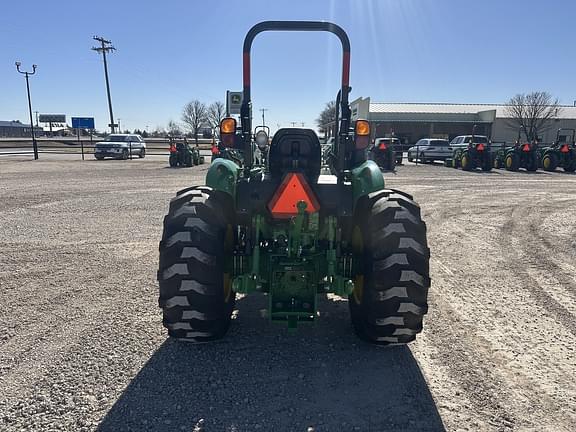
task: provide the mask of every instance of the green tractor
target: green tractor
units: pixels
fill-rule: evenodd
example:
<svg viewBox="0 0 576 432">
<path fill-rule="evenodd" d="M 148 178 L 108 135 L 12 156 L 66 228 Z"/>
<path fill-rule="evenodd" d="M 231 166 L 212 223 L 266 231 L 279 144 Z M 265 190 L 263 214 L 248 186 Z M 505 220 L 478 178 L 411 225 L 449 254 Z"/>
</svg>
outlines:
<svg viewBox="0 0 576 432">
<path fill-rule="evenodd" d="M 475 134 L 476 125 L 474 125 L 472 135 L 465 135 L 456 137 L 451 141 L 450 146 L 453 152 L 452 157 L 445 160 L 445 165 L 455 168 L 461 168 L 465 171 L 472 171 L 479 167 L 484 171 L 491 171 L 493 164 L 489 138 L 485 136 Z"/>
<path fill-rule="evenodd" d="M 421 217 L 420 208 L 410 195 L 384 187 L 384 179 L 376 163 L 367 159 L 371 128 L 366 120 L 352 121 L 349 100 L 350 43 L 342 27 L 327 22 L 265 21 L 252 27 L 244 40 L 243 59 L 243 97 L 239 126 L 234 118 L 224 118 L 220 125 L 221 145 L 242 152 L 241 164 L 226 158 L 214 159 L 206 176 L 206 186 L 193 186 L 179 191 L 170 203 L 159 248 L 159 305 L 163 311 L 163 323 L 171 337 L 186 341 L 203 342 L 222 338 L 229 328 L 237 294 L 265 293 L 268 299 L 268 317 L 273 322 L 284 322 L 291 330 L 301 323 L 312 323 L 318 318 L 317 298 L 330 292 L 348 299 L 353 328 L 360 338 L 376 344 L 401 344 L 413 341 L 422 328 L 423 315 L 427 312 L 427 294 L 430 283 L 426 226 Z M 324 162 L 319 138 L 312 129 L 282 128 L 275 133 L 268 147 L 265 164 L 254 164 L 255 137 L 252 129 L 250 63 L 251 46 L 256 35 L 265 31 L 325 31 L 337 35 L 343 47 L 342 84 L 336 99 L 336 138 Z"/>
<path fill-rule="evenodd" d="M 200 155 L 199 149 L 197 145 L 193 147 L 189 145 L 186 138 L 179 139 L 170 136 L 169 141 L 170 145 L 169 166 L 172 167 L 176 167 L 180 166 L 191 167 L 195 165 L 199 165 L 204 163 L 204 156 Z"/>
<path fill-rule="evenodd" d="M 558 129 L 556 139 L 552 146 L 542 149 L 542 155 L 541 160 L 542 168 L 546 171 L 555 171 L 557 167 L 562 167 L 565 172 L 572 172 L 576 171 L 576 145 L 575 141 L 576 129 L 561 128 Z"/>
<path fill-rule="evenodd" d="M 529 142 L 521 143 L 520 130 L 516 142 L 513 147 L 503 147 L 495 153 L 493 166 L 497 169 L 504 168 L 509 171 L 518 171 L 519 168 L 523 168 L 532 173 L 538 169 L 540 162 L 540 153 L 537 140 L 531 139 Z"/>
</svg>

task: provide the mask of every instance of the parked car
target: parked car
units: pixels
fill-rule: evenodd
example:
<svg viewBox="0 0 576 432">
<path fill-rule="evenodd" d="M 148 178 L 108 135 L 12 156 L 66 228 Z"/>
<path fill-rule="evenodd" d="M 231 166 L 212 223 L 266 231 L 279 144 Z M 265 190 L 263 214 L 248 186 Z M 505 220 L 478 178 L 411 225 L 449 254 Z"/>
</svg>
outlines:
<svg viewBox="0 0 576 432">
<path fill-rule="evenodd" d="M 146 145 L 143 139 L 140 135 L 130 134 L 111 134 L 103 141 L 98 142 L 95 144 L 94 155 L 97 160 L 101 160 L 108 156 L 117 159 L 128 159 L 130 155 L 137 156 L 140 158 L 144 158 L 146 153 Z"/>
<path fill-rule="evenodd" d="M 414 146 L 409 148 L 407 156 L 409 162 L 418 161 L 425 163 L 436 161 L 444 161 L 452 157 L 452 152 L 449 141 L 442 139 L 426 138 L 418 141 Z"/>
<path fill-rule="evenodd" d="M 393 170 L 395 164 L 401 164 L 403 156 L 401 141 L 397 138 L 391 137 L 384 137 L 382 138 L 375 138 L 372 147 L 370 147 L 368 152 L 369 158 L 375 161 L 382 169 Z"/>
</svg>

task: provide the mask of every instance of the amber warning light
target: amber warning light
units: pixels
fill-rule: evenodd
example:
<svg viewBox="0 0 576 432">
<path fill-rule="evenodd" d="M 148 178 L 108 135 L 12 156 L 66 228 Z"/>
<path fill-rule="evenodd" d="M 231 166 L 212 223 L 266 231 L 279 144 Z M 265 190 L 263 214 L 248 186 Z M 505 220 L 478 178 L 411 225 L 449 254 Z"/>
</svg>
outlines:
<svg viewBox="0 0 576 432">
<path fill-rule="evenodd" d="M 234 140 L 236 129 L 236 120 L 233 118 L 223 118 L 220 124 L 221 140 L 223 145 L 228 148 L 234 147 Z"/>
</svg>

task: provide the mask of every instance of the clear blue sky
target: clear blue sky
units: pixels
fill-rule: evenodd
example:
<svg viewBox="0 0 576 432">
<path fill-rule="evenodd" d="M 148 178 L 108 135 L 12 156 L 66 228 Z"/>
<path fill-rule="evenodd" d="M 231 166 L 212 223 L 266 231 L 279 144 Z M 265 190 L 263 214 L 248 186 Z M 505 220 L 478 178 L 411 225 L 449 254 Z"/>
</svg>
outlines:
<svg viewBox="0 0 576 432">
<path fill-rule="evenodd" d="M 64 113 L 70 116 L 95 116 L 97 129 L 105 129 L 108 122 L 107 106 L 101 57 L 91 50 L 93 35 L 101 35 L 113 41 L 117 51 L 110 56 L 109 66 L 114 112 L 125 128 L 163 127 L 170 119 L 179 121 L 183 104 L 196 98 L 208 103 L 223 98 L 227 89 L 241 90 L 242 42 L 247 30 L 258 21 L 272 19 L 330 20 L 342 26 L 349 34 L 352 49 L 351 98 L 371 96 L 372 101 L 492 103 L 504 102 L 516 93 L 543 90 L 550 92 L 563 103 L 570 104 L 576 99 L 575 0 L 489 0 L 477 1 L 455 0 L 341 0 L 229 1 L 217 0 L 109 1 L 87 2 L 79 0 L 9 1 L 2 2 L 0 18 L 0 120 L 28 120 L 24 78 L 15 71 L 14 61 L 21 60 L 25 69 L 38 64 L 38 72 L 31 80 L 33 109 L 45 113 Z M 293 120 L 311 126 L 325 102 L 335 97 L 340 79 L 340 47 L 335 37 L 325 34 L 265 33 L 257 37 L 253 47 L 252 79 L 254 115 L 263 107 L 268 108 L 267 124 L 287 126 Z"/>
</svg>

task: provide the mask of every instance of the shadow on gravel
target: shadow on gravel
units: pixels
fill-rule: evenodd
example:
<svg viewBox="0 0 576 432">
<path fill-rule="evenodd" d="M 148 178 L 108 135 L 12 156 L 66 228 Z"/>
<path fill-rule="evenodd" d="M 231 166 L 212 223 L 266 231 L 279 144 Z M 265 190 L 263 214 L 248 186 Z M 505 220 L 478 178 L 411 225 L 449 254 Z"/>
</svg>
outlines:
<svg viewBox="0 0 576 432">
<path fill-rule="evenodd" d="M 146 430 L 161 431 L 306 431 L 308 426 L 314 426 L 316 431 L 379 431 L 418 430 L 443 431 L 444 427 L 425 381 L 409 348 L 405 346 L 382 348 L 360 342 L 350 331 L 347 302 L 321 298 L 318 305 L 322 315 L 316 325 L 302 326 L 291 335 L 284 326 L 271 324 L 260 313 L 266 306 L 266 297 L 255 295 L 238 300 L 239 314 L 226 338 L 218 343 L 193 345 L 166 340 L 151 357 L 107 414 L 100 425 L 98 431 Z"/>
</svg>

